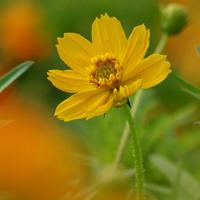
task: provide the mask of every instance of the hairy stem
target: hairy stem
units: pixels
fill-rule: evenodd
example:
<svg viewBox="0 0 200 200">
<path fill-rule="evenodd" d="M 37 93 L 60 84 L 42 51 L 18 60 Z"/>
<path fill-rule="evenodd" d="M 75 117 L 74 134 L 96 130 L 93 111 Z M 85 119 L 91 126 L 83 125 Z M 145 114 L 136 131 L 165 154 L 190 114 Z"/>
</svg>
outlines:
<svg viewBox="0 0 200 200">
<path fill-rule="evenodd" d="M 129 134 L 130 130 L 128 122 L 126 122 L 125 128 L 122 135 L 120 142 L 113 165 L 113 170 L 115 170 L 118 166 L 120 162 L 124 152 L 124 150 L 126 146 L 127 141 L 129 137 Z M 134 103 L 132 107 L 131 112 L 133 118 L 135 117 L 136 111 L 139 105 L 140 100 L 141 98 L 142 90 L 139 90 L 137 93 L 136 97 L 135 95 Z"/>
<path fill-rule="evenodd" d="M 143 168 L 142 159 L 142 155 L 139 144 L 135 127 L 133 119 L 131 114 L 130 109 L 128 106 L 129 105 L 124 105 L 123 107 L 129 124 L 131 136 L 132 137 L 133 155 L 135 158 L 136 177 L 136 183 L 137 199 L 139 200 L 143 200 L 145 199 L 144 194 L 144 181 Z"/>
</svg>

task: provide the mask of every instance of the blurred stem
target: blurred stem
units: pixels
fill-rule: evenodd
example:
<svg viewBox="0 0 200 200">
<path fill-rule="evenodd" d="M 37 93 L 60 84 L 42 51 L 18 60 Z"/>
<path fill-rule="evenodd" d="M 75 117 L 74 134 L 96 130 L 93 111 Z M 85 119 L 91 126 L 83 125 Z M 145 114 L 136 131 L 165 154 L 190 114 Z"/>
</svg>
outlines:
<svg viewBox="0 0 200 200">
<path fill-rule="evenodd" d="M 154 54 L 160 54 L 163 50 L 166 43 L 169 37 L 170 36 L 166 33 L 163 33 L 162 37 L 161 37 L 160 41 L 157 46 L 154 52 Z"/>
<path fill-rule="evenodd" d="M 123 155 L 124 150 L 129 136 L 129 128 L 128 121 L 125 126 L 125 128 L 123 132 L 122 138 L 121 138 L 120 142 L 116 155 L 113 165 L 113 170 L 115 170 L 118 166 L 120 162 Z M 142 96 L 143 90 L 139 90 L 135 95 L 135 98 L 133 103 L 131 112 L 132 114 L 133 120 L 135 117 L 135 115 L 140 101 Z M 169 35 L 165 33 L 164 32 L 154 52 L 154 54 L 160 54 L 164 48 L 165 45 L 169 37 Z"/>
<path fill-rule="evenodd" d="M 130 131 L 132 139 L 133 150 L 134 154 L 133 155 L 135 158 L 136 178 L 136 183 L 137 199 L 140 200 L 144 200 L 144 180 L 143 171 L 142 156 L 138 140 L 137 135 L 135 128 L 134 122 L 131 114 L 129 106 L 127 104 L 123 106 L 125 114 L 126 114 L 128 123 L 129 123 Z"/>
</svg>

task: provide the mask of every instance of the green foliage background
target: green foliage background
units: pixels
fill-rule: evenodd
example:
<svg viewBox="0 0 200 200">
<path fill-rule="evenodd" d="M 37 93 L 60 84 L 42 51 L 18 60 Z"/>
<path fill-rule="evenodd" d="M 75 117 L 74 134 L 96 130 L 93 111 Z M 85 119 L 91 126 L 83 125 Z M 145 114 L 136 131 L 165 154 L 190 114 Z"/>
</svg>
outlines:
<svg viewBox="0 0 200 200">
<path fill-rule="evenodd" d="M 145 91 L 139 106 L 135 121 L 143 154 L 146 181 L 148 190 L 154 198 L 167 199 L 171 194 L 171 190 L 173 187 L 173 179 L 170 178 L 170 174 L 167 170 L 167 166 L 171 167 L 171 171 L 176 175 L 177 166 L 171 162 L 177 163 L 178 160 L 182 160 L 182 167 L 191 174 L 192 183 L 195 187 L 200 188 L 196 182 L 200 182 L 200 142 L 199 125 L 193 123 L 200 120 L 198 119 L 199 101 L 187 93 L 182 90 L 183 86 L 170 75 L 164 82 L 155 87 Z M 33 105 L 35 101 L 48 110 L 47 114 L 52 116 L 57 105 L 62 101 L 70 96 L 70 94 L 64 93 L 53 87 L 47 79 L 46 72 L 51 69 L 66 69 L 68 68 L 60 59 L 56 51 L 57 37 L 62 37 L 65 32 L 71 32 L 78 33 L 91 41 L 91 26 L 94 19 L 102 14 L 106 13 L 119 19 L 128 37 L 134 26 L 144 23 L 150 31 L 150 46 L 146 56 L 152 53 L 160 39 L 161 33 L 159 29 L 159 2 L 152 0 L 127 0 L 123 1 L 119 0 L 72 0 L 59 0 L 55 1 L 39 0 L 34 0 L 39 4 L 44 17 L 41 25 L 41 29 L 46 31 L 51 55 L 41 60 L 37 60 L 32 68 L 18 80 L 17 91 L 23 99 Z M 122 132 L 125 126 L 125 116 L 122 109 L 113 108 L 104 116 L 96 117 L 86 122 L 84 119 L 66 123 L 53 119 L 61 126 L 71 131 L 76 138 L 86 145 L 90 155 L 95 161 L 88 164 L 96 173 L 101 167 L 109 165 L 114 161 L 115 156 Z M 130 140 L 126 148 L 122 163 L 127 168 L 133 168 L 133 159 Z M 185 189 L 184 180 L 188 178 L 183 177 L 179 190 L 183 191 L 187 191 L 187 186 Z M 13 1 L 1 0 L 2 10 Z M 181 195 L 176 199 L 199 199 L 199 196 L 190 196 L 186 198 Z M 133 185 L 133 178 L 129 178 L 129 182 Z M 135 97 L 131 97 L 131 103 Z M 162 157 L 169 159 L 164 161 Z"/>
</svg>

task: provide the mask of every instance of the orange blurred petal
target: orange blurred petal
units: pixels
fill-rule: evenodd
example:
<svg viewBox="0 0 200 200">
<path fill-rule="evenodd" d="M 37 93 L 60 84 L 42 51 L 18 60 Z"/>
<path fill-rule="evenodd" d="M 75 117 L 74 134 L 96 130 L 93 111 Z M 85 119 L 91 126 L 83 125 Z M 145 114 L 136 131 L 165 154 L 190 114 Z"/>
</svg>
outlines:
<svg viewBox="0 0 200 200">
<path fill-rule="evenodd" d="M 2 57 L 5 61 L 10 60 L 9 61 L 14 59 L 18 60 L 22 60 L 35 59 L 42 58 L 48 54 L 47 48 L 47 40 L 42 31 L 40 25 L 43 18 L 41 10 L 39 5 L 35 3 L 31 2 L 27 2 L 23 1 L 24 2 L 17 2 L 8 4 L 2 11 L 0 15 L 0 45 L 3 56 Z"/>
<path fill-rule="evenodd" d="M 74 193 L 81 188 L 81 181 L 85 175 L 85 170 L 82 166 L 78 165 L 78 161 L 73 158 L 71 154 L 80 150 L 72 139 L 65 132 L 66 137 L 60 135 L 61 129 L 56 126 L 49 118 L 42 113 L 40 107 L 31 107 L 20 101 L 16 95 L 10 95 L 5 101 L 0 103 L 0 120 L 13 120 L 12 123 L 6 125 L 0 128 L 0 186 L 1 184 L 0 192 L 8 193 L 20 199 L 39 200 L 54 200 L 60 196 L 69 192 L 73 194 Z"/>
</svg>

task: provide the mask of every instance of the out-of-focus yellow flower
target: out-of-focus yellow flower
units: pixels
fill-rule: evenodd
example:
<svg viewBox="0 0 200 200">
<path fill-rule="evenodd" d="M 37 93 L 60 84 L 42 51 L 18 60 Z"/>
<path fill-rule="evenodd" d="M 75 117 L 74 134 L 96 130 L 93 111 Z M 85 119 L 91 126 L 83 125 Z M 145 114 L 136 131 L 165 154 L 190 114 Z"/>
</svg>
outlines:
<svg viewBox="0 0 200 200">
<path fill-rule="evenodd" d="M 152 87 L 163 81 L 171 71 L 170 69 L 170 63 L 166 61 L 166 56 L 155 54 L 144 59 L 149 43 L 149 30 L 146 30 L 145 25 L 141 25 L 134 28 L 130 36 L 127 41 L 123 28 L 120 23 L 115 17 L 111 18 L 106 14 L 95 20 L 92 26 L 92 43 L 81 36 L 73 33 L 65 33 L 63 38 L 58 38 L 59 43 L 57 46 L 58 52 L 61 58 L 72 70 L 67 70 L 63 71 L 57 70 L 50 70 L 48 74 L 48 78 L 52 83 L 56 87 L 63 91 L 71 93 L 77 93 L 72 96 L 58 105 L 55 114 L 60 120 L 69 121 L 84 118 L 90 119 L 90 118 L 104 114 L 113 106 L 118 107 L 127 103 L 127 98 L 134 94 L 141 88 L 143 89 Z"/>
</svg>

